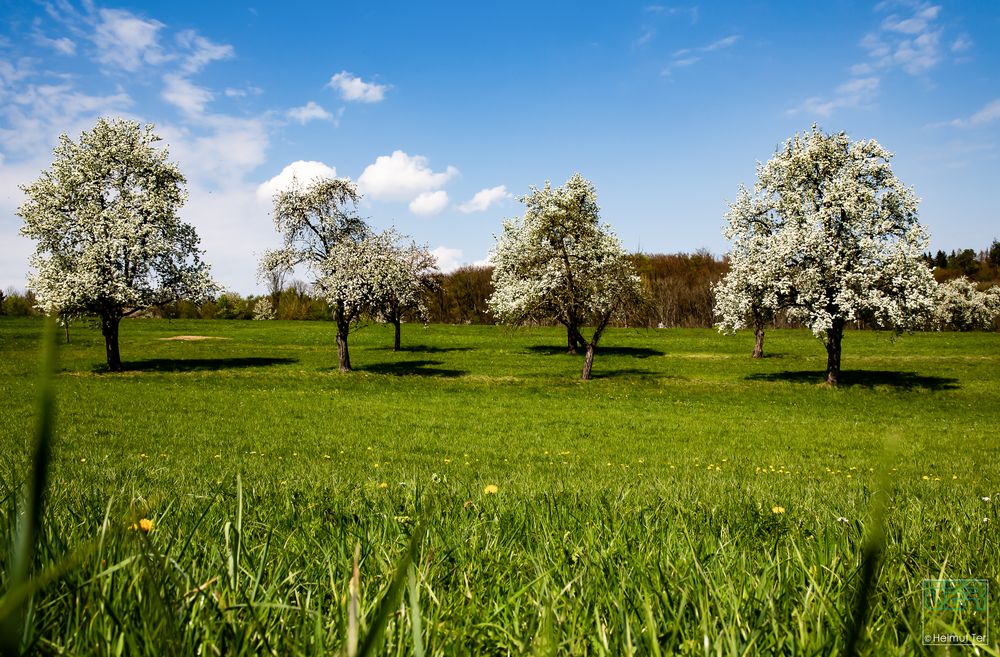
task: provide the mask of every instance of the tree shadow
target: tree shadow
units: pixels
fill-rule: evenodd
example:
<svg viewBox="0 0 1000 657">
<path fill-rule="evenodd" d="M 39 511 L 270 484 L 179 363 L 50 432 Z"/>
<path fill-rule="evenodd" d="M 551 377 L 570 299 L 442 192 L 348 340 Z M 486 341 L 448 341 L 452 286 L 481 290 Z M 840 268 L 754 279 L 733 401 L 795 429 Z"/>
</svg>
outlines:
<svg viewBox="0 0 1000 657">
<path fill-rule="evenodd" d="M 595 367 L 591 375 L 593 379 L 608 379 L 622 377 L 634 377 L 642 379 L 680 378 L 653 371 L 636 368 L 623 368 L 611 370 L 598 370 L 599 365 L 595 360 Z"/>
<path fill-rule="evenodd" d="M 934 391 L 959 389 L 958 379 L 953 378 L 921 375 L 914 372 L 869 370 L 845 370 L 840 372 L 839 387 L 857 387 L 870 388 L 885 387 L 903 390 L 926 389 Z M 826 372 L 822 371 L 786 371 L 770 373 L 756 373 L 746 376 L 745 380 L 818 384 L 825 382 Z"/>
<path fill-rule="evenodd" d="M 440 353 L 460 351 L 471 351 L 472 347 L 443 347 L 424 345 L 412 345 L 408 346 L 401 346 L 398 352 L 401 353 L 405 352 L 410 353 Z M 393 351 L 392 347 L 383 347 L 377 349 L 383 351 Z"/>
<path fill-rule="evenodd" d="M 298 359 L 265 357 L 242 357 L 238 358 L 188 359 L 148 359 L 137 361 L 122 361 L 122 371 L 129 372 L 140 372 L 144 371 L 165 372 L 208 371 L 214 370 L 262 367 L 295 363 Z M 95 371 L 103 373 L 108 372 L 106 364 L 96 367 Z"/>
<path fill-rule="evenodd" d="M 643 347 L 606 347 L 598 346 L 595 353 L 597 357 L 604 356 L 628 356 L 638 358 L 646 358 L 656 356 L 662 356 L 666 353 L 659 350 Z M 547 355 L 567 355 L 567 346 L 540 345 L 534 345 L 526 348 L 535 353 Z M 581 348 L 576 355 L 581 356 L 585 353 Z"/>
<path fill-rule="evenodd" d="M 356 369 L 376 374 L 399 376 L 457 377 L 467 373 L 462 370 L 440 368 L 431 366 L 442 364 L 442 361 L 432 360 L 411 360 L 403 361 L 369 364 Z"/>
</svg>

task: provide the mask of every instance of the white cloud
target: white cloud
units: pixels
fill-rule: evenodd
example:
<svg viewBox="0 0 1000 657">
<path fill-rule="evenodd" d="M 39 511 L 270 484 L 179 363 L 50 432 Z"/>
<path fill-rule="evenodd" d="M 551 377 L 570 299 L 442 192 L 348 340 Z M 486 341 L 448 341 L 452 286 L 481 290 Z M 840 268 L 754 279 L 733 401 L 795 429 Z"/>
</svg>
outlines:
<svg viewBox="0 0 1000 657">
<path fill-rule="evenodd" d="M 214 43 L 191 30 L 186 30 L 179 33 L 176 37 L 177 43 L 184 49 L 190 51 L 183 57 L 182 69 L 185 73 L 192 74 L 199 71 L 208 64 L 214 61 L 229 59 L 235 56 L 235 50 L 231 45 Z"/>
<path fill-rule="evenodd" d="M 962 119 L 955 119 L 949 122 L 949 124 L 958 127 L 971 127 L 983 125 L 990 123 L 1000 118 L 1000 97 L 989 103 L 969 117 Z"/>
<path fill-rule="evenodd" d="M 112 64 L 128 71 L 136 71 L 143 63 L 158 64 L 170 58 L 162 52 L 157 33 L 165 26 L 159 21 L 142 19 L 127 11 L 114 9 L 101 9 L 98 13 L 99 19 L 94 29 L 93 40 L 98 49 L 98 60 L 104 64 Z"/>
<path fill-rule="evenodd" d="M 336 169 L 318 161 L 303 161 L 299 160 L 291 163 L 283 168 L 281 172 L 258 186 L 256 190 L 256 197 L 261 200 L 270 201 L 277 192 L 287 189 L 295 179 L 301 183 L 308 183 L 318 178 L 336 178 Z"/>
<path fill-rule="evenodd" d="M 378 200 L 401 201 L 410 201 L 423 192 L 437 190 L 460 172 L 454 167 L 449 165 L 444 172 L 434 172 L 428 165 L 427 158 L 419 155 L 410 156 L 401 150 L 397 150 L 388 156 L 379 156 L 373 164 L 367 166 L 358 179 L 358 185 L 364 194 Z"/>
<path fill-rule="evenodd" d="M 227 87 L 224 91 L 225 96 L 232 98 L 241 98 L 251 96 L 256 96 L 261 95 L 264 91 L 259 87 L 252 86 L 244 88 Z"/>
<path fill-rule="evenodd" d="M 309 101 L 306 105 L 290 109 L 286 113 L 288 117 L 302 124 L 306 123 L 313 120 L 330 120 L 334 116 L 322 107 L 313 101 Z"/>
<path fill-rule="evenodd" d="M 505 185 L 501 185 L 495 187 L 482 189 L 473 196 L 470 200 L 462 204 L 457 208 L 464 213 L 469 213 L 485 211 L 494 204 L 512 196 L 507 190 Z"/>
<path fill-rule="evenodd" d="M 209 90 L 194 84 L 188 79 L 176 74 L 169 74 L 164 77 L 165 87 L 161 94 L 163 99 L 179 108 L 187 114 L 193 116 L 197 116 L 203 113 L 205 105 L 213 100 L 214 96 Z"/>
<path fill-rule="evenodd" d="M 857 108 L 873 100 L 879 86 L 880 81 L 879 77 L 869 77 L 852 79 L 838 86 L 833 96 L 829 98 L 813 97 L 807 98 L 798 106 L 788 111 L 789 116 L 803 113 L 814 116 L 827 117 L 831 116 L 835 110 L 847 108 Z"/>
<path fill-rule="evenodd" d="M 385 94 L 389 87 L 372 82 L 366 82 L 346 71 L 342 71 L 332 76 L 327 86 L 339 91 L 341 98 L 346 101 L 356 102 L 373 103 L 381 102 L 384 98 Z"/>
<path fill-rule="evenodd" d="M 928 28 L 930 22 L 936 19 L 940 12 L 941 6 L 930 6 L 928 7 L 920 8 L 915 14 L 907 18 L 901 18 L 896 15 L 891 15 L 885 18 L 882 23 L 882 29 L 889 31 L 898 32 L 910 35 L 920 34 Z"/>
<path fill-rule="evenodd" d="M 972 40 L 968 35 L 962 34 L 957 37 L 951 44 L 951 51 L 955 53 L 965 52 L 971 48 L 973 44 Z"/>
<path fill-rule="evenodd" d="M 437 261 L 438 267 L 442 273 L 448 273 L 466 264 L 463 259 L 463 251 L 459 249 L 443 246 L 439 246 L 430 251 Z"/>
<path fill-rule="evenodd" d="M 735 45 L 742 37 L 737 34 L 733 34 L 709 43 L 703 46 L 679 49 L 673 53 L 672 60 L 661 70 L 661 75 L 669 77 L 674 69 L 688 67 L 704 59 L 705 54 L 727 49 Z"/>
<path fill-rule="evenodd" d="M 442 190 L 431 192 L 423 192 L 410 202 L 409 209 L 414 214 L 422 216 L 429 216 L 438 214 L 448 205 L 449 199 L 447 192 Z"/>
<path fill-rule="evenodd" d="M 55 38 L 51 38 L 47 37 L 39 31 L 35 32 L 35 40 L 42 45 L 50 48 L 61 54 L 71 56 L 76 53 L 76 43 L 71 39 L 67 37 Z"/>
</svg>

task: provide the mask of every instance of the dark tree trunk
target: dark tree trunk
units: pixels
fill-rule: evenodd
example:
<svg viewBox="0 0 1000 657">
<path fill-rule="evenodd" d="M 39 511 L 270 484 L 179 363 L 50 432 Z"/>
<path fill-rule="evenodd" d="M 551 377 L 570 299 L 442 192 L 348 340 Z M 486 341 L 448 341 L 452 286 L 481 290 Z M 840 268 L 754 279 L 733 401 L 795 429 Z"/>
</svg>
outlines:
<svg viewBox="0 0 1000 657">
<path fill-rule="evenodd" d="M 585 344 L 586 349 L 585 354 L 584 363 L 581 375 L 581 380 L 590 380 L 592 377 L 592 369 L 595 353 L 600 339 L 611 317 L 605 317 L 595 330 L 590 342 Z"/>
<path fill-rule="evenodd" d="M 752 358 L 756 359 L 760 359 L 764 357 L 764 337 L 765 333 L 763 324 L 756 324 L 754 329 L 755 343 L 752 355 Z"/>
<path fill-rule="evenodd" d="M 577 354 L 577 344 L 575 338 L 574 331 L 574 327 L 569 324 L 566 325 L 567 333 L 567 354 L 572 355 Z"/>
<path fill-rule="evenodd" d="M 845 321 L 836 317 L 833 321 L 831 329 L 827 333 L 826 342 L 826 346 L 828 357 L 826 379 L 826 383 L 832 386 L 837 386 L 839 382 L 841 367 L 841 348 Z"/>
<path fill-rule="evenodd" d="M 336 339 L 338 351 L 339 367 L 339 372 L 351 372 L 351 366 L 348 344 L 349 322 L 338 319 L 337 324 L 338 329 Z"/>
<path fill-rule="evenodd" d="M 119 349 L 119 327 L 121 316 L 116 314 L 102 316 L 102 333 L 105 339 L 106 352 L 108 371 L 115 372 L 122 371 L 122 367 Z"/>
<path fill-rule="evenodd" d="M 393 351 L 400 351 L 401 347 L 401 321 L 397 316 L 392 322 L 394 326 L 394 342 Z"/>
</svg>

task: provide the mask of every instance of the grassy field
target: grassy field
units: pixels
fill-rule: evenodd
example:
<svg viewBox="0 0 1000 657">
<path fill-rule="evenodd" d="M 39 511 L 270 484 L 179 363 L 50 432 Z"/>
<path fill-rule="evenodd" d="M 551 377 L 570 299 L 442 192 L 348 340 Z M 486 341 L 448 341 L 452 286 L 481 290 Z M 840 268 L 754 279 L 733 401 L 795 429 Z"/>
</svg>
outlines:
<svg viewBox="0 0 1000 657">
<path fill-rule="evenodd" d="M 935 654 L 922 644 L 922 579 L 986 578 L 996 602 L 1000 561 L 1000 334 L 916 334 L 893 341 L 885 334 L 851 332 L 844 339 L 844 386 L 822 387 L 825 351 L 807 331 L 769 331 L 764 361 L 750 360 L 750 336 L 724 337 L 710 330 L 613 330 L 604 338 L 591 383 L 578 381 L 581 358 L 562 354 L 560 330 L 404 325 L 402 352 L 391 351 L 391 328 L 371 325 L 352 334 L 353 374 L 338 374 L 332 323 L 127 320 L 122 324 L 123 374 L 102 374 L 103 343 L 97 330 L 74 326 L 70 344 L 60 346 L 55 441 L 38 568 L 67 571 L 32 599 L 24 644 L 41 654 L 326 654 L 347 650 L 352 562 L 359 543 L 359 630 L 363 640 L 381 617 L 376 611 L 415 532 L 418 540 L 410 577 L 392 598 L 378 654 L 690 654 L 843 654 L 861 597 L 869 602 L 859 647 L 861 654 Z M 12 541 L 18 493 L 27 475 L 37 414 L 40 321 L 0 320 L 0 544 Z M 977 654 L 999 655 L 996 623 Z M 9 556 L 0 554 L 1 591 L 9 586 Z M 154 522 L 149 534 L 129 529 L 141 518 Z M 988 624 L 979 616 L 968 626 L 982 633 Z M 214 339 L 168 340 L 193 334 Z"/>
</svg>

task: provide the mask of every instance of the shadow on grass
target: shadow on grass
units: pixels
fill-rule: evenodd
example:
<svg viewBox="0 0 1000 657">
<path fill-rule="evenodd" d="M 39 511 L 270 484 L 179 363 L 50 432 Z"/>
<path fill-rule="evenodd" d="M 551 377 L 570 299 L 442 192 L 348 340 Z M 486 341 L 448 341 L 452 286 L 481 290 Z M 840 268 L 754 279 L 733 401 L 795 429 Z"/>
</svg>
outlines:
<svg viewBox="0 0 1000 657">
<path fill-rule="evenodd" d="M 926 376 L 911 372 L 871 370 L 843 370 L 840 375 L 839 387 L 862 387 L 866 388 L 887 387 L 901 390 L 928 389 L 934 391 L 959 389 L 958 379 L 945 377 Z M 826 372 L 822 371 L 787 371 L 771 373 L 757 373 L 748 375 L 745 379 L 756 381 L 782 381 L 786 382 L 819 384 L 825 382 Z"/>
<path fill-rule="evenodd" d="M 461 351 L 471 351 L 472 347 L 444 347 L 417 345 L 410 346 L 401 346 L 398 352 L 401 353 L 405 352 L 412 353 L 439 353 Z M 378 349 L 382 351 L 392 351 L 392 347 L 385 347 Z"/>
<path fill-rule="evenodd" d="M 599 369 L 599 364 L 595 361 L 594 369 L 592 372 L 592 379 L 608 379 L 622 377 L 633 377 L 643 379 L 656 379 L 679 378 L 658 372 L 635 368 L 623 368 L 605 371 Z"/>
<path fill-rule="evenodd" d="M 460 370 L 431 367 L 435 365 L 440 365 L 443 361 L 429 360 L 412 360 L 406 361 L 369 364 L 355 369 L 376 374 L 400 376 L 456 377 L 461 376 L 467 372 Z"/>
<path fill-rule="evenodd" d="M 215 370 L 262 367 L 295 363 L 297 359 L 264 357 L 242 357 L 240 358 L 189 359 L 149 359 L 138 361 L 123 361 L 122 366 L 125 372 L 145 371 L 164 372 L 209 371 Z M 95 368 L 95 372 L 106 373 L 108 368 L 105 364 Z"/>
<path fill-rule="evenodd" d="M 596 350 L 597 357 L 606 356 L 629 356 L 637 358 L 646 358 L 656 356 L 664 356 L 665 352 L 654 349 L 642 347 L 608 347 L 598 346 Z M 564 346 L 542 345 L 527 346 L 528 350 L 536 353 L 548 355 L 567 355 L 567 348 Z M 582 356 L 585 350 L 581 349 L 576 356 Z"/>
</svg>

